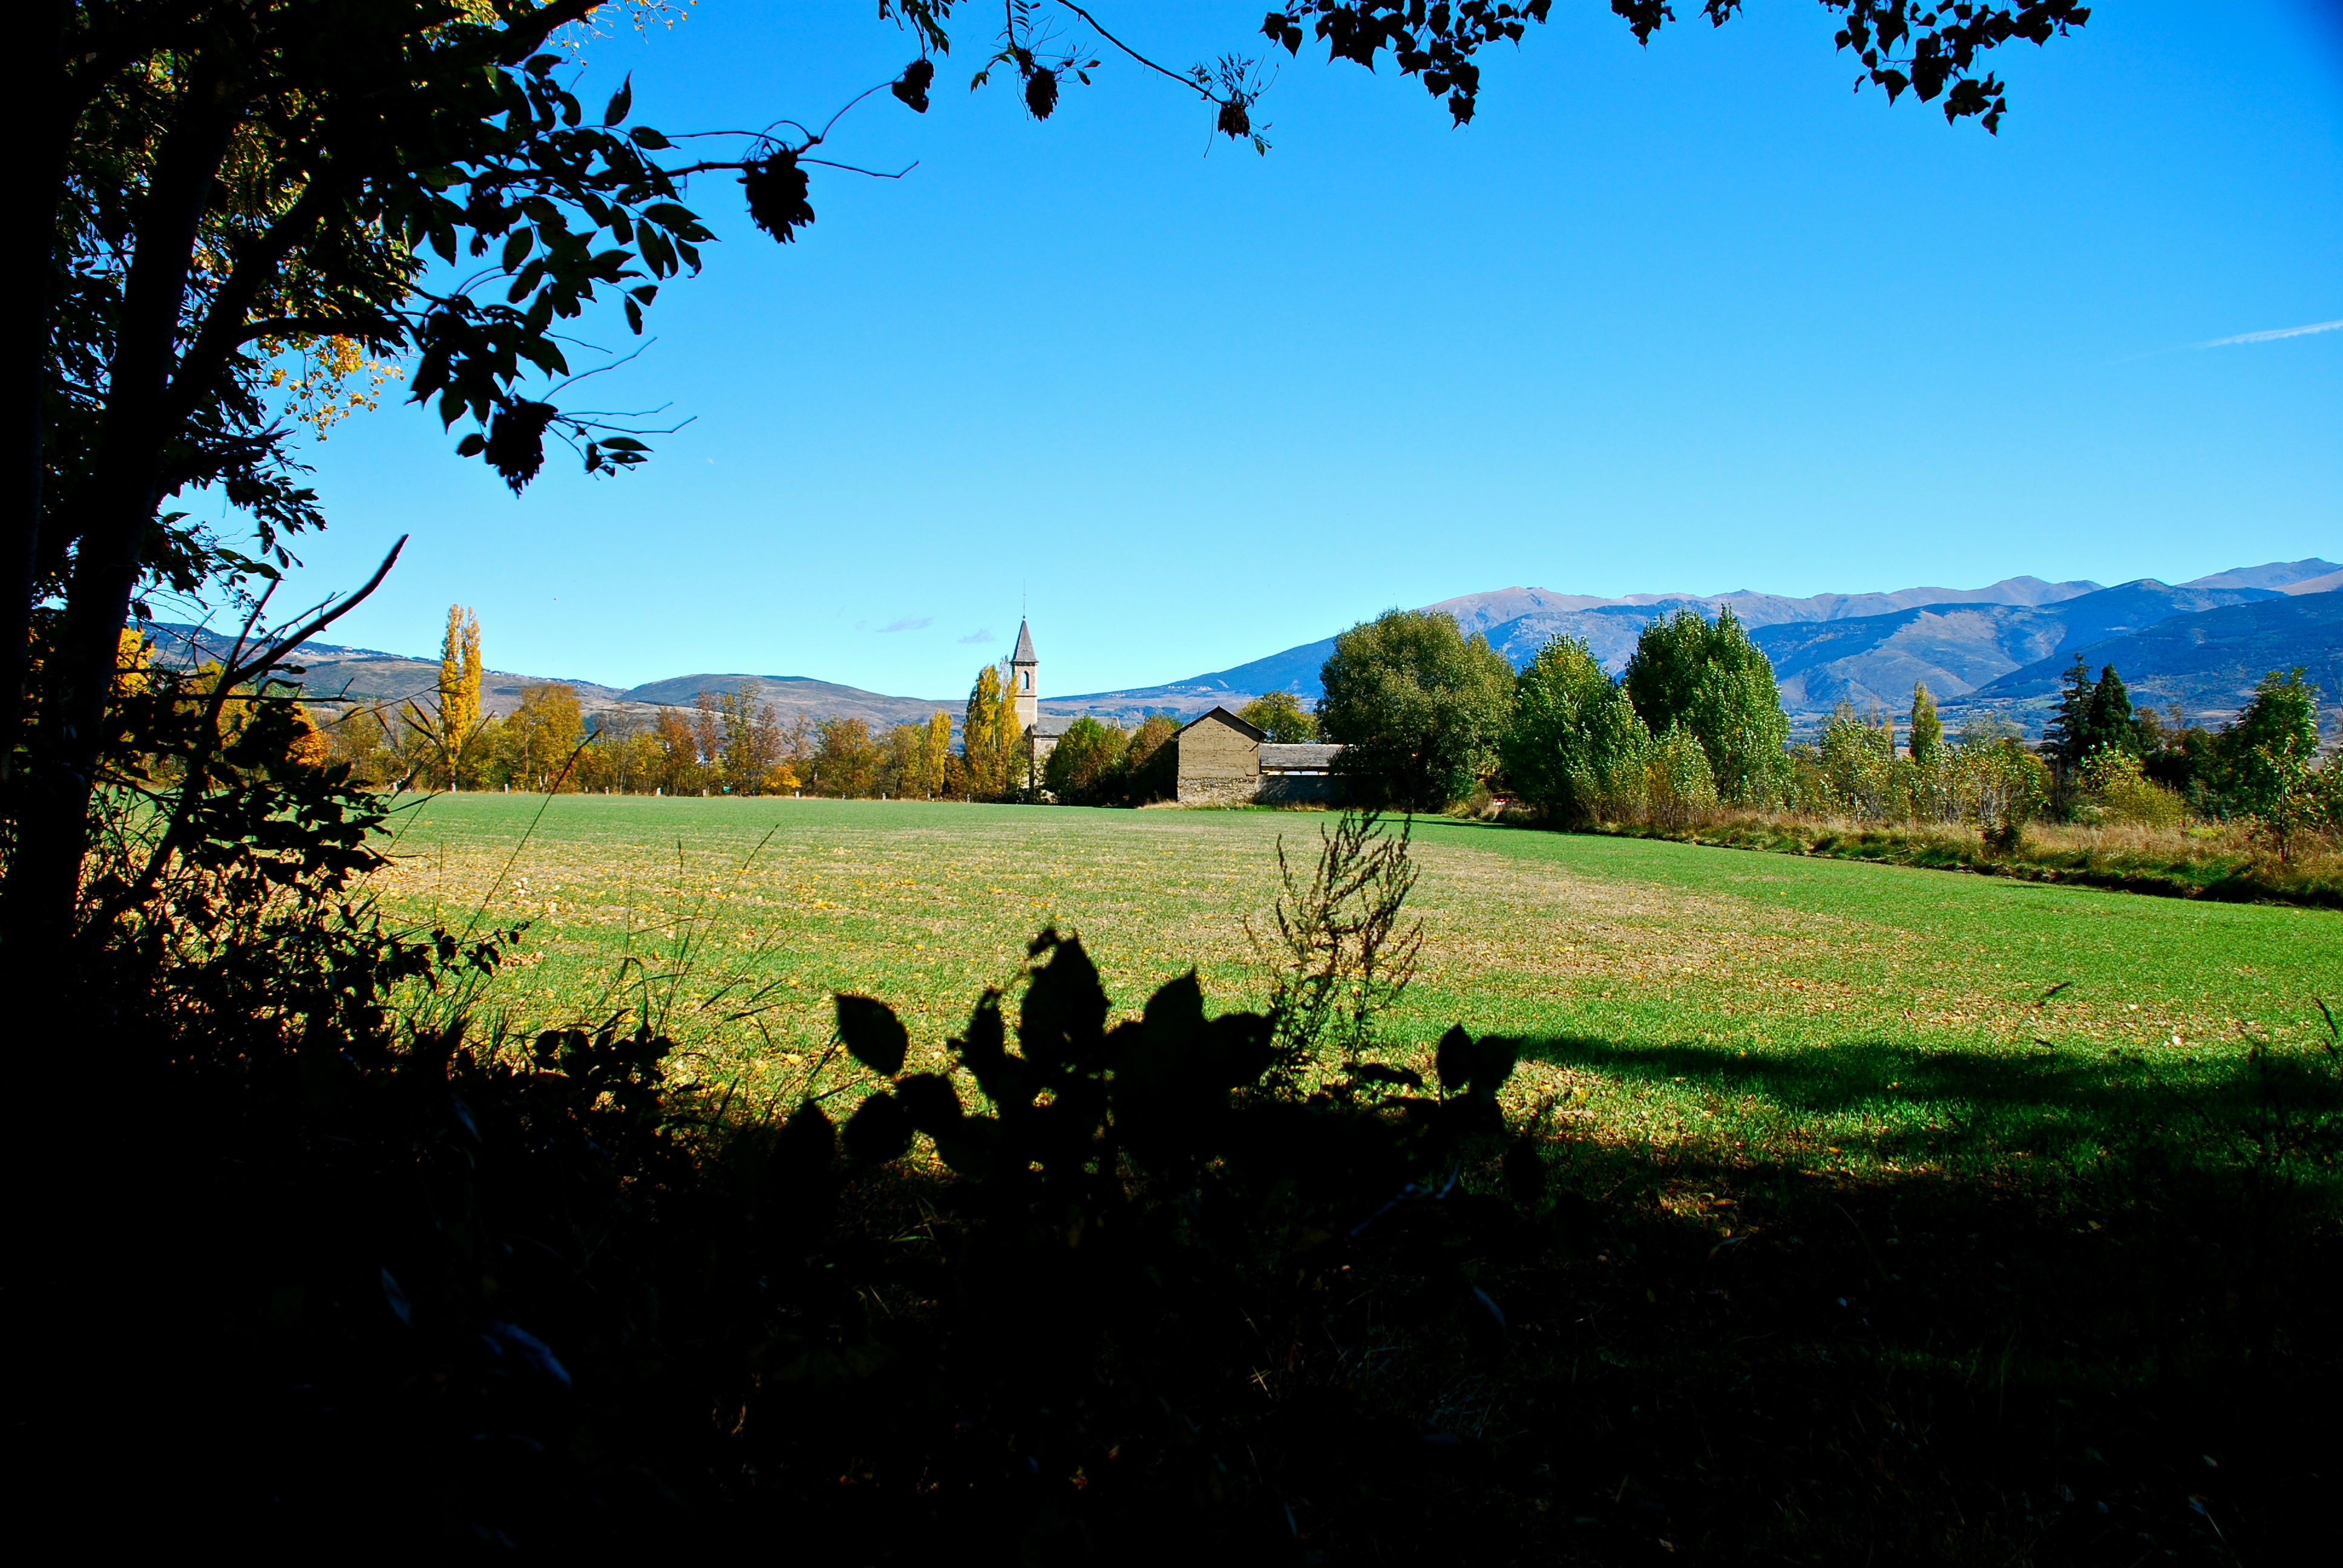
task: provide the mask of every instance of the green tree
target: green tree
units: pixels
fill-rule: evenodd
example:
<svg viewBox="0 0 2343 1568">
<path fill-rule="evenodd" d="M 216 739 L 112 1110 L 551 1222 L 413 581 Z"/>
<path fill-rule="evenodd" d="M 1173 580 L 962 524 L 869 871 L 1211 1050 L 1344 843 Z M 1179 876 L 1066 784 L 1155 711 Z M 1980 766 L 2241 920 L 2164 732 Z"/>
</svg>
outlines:
<svg viewBox="0 0 2343 1568">
<path fill-rule="evenodd" d="M 2283 858 L 2289 856 L 2294 834 L 2320 816 L 2313 778 L 2318 740 L 2318 689 L 2307 680 L 2300 666 L 2288 672 L 2269 671 L 2258 683 L 2248 704 L 2214 737 L 2212 748 L 2217 786 L 2227 810 L 2252 818 L 2269 834 Z"/>
<path fill-rule="evenodd" d="M 1122 757 L 1130 739 L 1127 732 L 1086 715 L 1075 719 L 1046 759 L 1044 786 L 1062 803 L 1076 805 L 1101 805 L 1115 796 Z"/>
<path fill-rule="evenodd" d="M 1592 821 L 1615 814 L 1641 799 L 1643 770 L 1653 742 L 1624 689 L 1604 673 L 1584 639 L 1557 637 L 1543 648 L 1518 677 L 1513 719 L 1500 749 L 1506 777 L 1522 799 L 1566 821 Z"/>
<path fill-rule="evenodd" d="M 1271 742 L 1297 743 L 1317 740 L 1321 729 L 1315 715 L 1302 707 L 1300 699 L 1293 692 L 1281 690 L 1265 693 L 1239 709 L 1237 717 L 1264 732 Z"/>
<path fill-rule="evenodd" d="M 1666 827 L 1682 828 L 1702 820 L 1720 801 L 1705 749 L 1689 729 L 1674 727 L 1654 740 L 1644 758 L 1641 809 L 1647 819 Z"/>
<path fill-rule="evenodd" d="M 1895 759 L 1892 730 L 1858 716 L 1851 702 L 1840 701 L 1823 728 L 1816 748 L 1830 809 L 1864 820 L 1882 820 L 1896 814 Z"/>
<path fill-rule="evenodd" d="M 1637 713 L 1656 736 L 1681 726 L 1696 738 L 1706 754 L 1720 800 L 1734 805 L 1764 805 L 1781 799 L 1787 787 L 1787 722 L 1770 661 L 1754 646 L 1728 606 L 1711 622 L 1690 608 L 1646 624 L 1621 679 Z"/>
<path fill-rule="evenodd" d="M 1514 677 L 1509 665 L 1479 633 L 1466 639 L 1453 617 L 1443 612 L 1393 610 L 1340 635 L 1322 669 L 1319 722 L 1329 739 L 1344 745 L 1338 765 L 1358 791 L 1374 802 L 1435 810 L 1464 797 L 1498 765 L 1498 746 L 1510 722 Z"/>
<path fill-rule="evenodd" d="M 1943 742 L 1943 728 L 1933 697 L 1924 682 L 1915 682 L 1909 720 L 1909 755 L 1915 763 L 1925 769 L 1937 760 Z"/>
<path fill-rule="evenodd" d="M 2079 763 L 2104 749 L 2125 749 L 2133 743 L 2135 733 L 2132 705 L 2127 688 L 2112 664 L 2104 666 L 2086 708 Z"/>
<path fill-rule="evenodd" d="M 2043 752 L 2054 773 L 2054 798 L 2063 811 L 2066 804 L 2067 783 L 2088 753 L 2091 731 L 2090 712 L 2097 688 L 2079 652 L 2063 677 L 2057 707 L 2043 735 Z"/>
<path fill-rule="evenodd" d="M 947 789 L 947 768 L 950 761 L 950 719 L 946 710 L 939 709 L 930 715 L 922 729 L 916 776 L 916 792 L 923 798 L 932 798 Z"/>
<path fill-rule="evenodd" d="M 771 777 L 783 761 L 783 736 L 772 706 L 760 700 L 761 687 L 753 681 L 716 696 L 713 706 L 718 732 L 707 754 L 727 791 L 738 796 L 765 793 Z"/>
</svg>

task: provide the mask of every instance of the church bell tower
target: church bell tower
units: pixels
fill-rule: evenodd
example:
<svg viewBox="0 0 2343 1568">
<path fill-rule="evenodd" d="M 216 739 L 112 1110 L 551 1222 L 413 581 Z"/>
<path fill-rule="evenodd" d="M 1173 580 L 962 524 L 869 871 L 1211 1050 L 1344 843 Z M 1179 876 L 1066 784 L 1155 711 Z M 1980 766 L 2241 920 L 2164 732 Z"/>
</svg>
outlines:
<svg viewBox="0 0 2343 1568">
<path fill-rule="evenodd" d="M 1020 732 L 1031 731 L 1036 723 L 1038 697 L 1036 679 L 1038 662 L 1027 624 L 1021 618 L 1020 632 L 1010 662 L 1011 695 Z"/>
</svg>

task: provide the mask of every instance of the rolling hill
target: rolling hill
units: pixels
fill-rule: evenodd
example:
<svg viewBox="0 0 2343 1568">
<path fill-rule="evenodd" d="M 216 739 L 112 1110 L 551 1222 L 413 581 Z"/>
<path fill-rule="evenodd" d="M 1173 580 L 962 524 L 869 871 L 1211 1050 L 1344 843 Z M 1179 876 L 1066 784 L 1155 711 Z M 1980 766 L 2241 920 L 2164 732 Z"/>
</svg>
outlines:
<svg viewBox="0 0 2343 1568">
<path fill-rule="evenodd" d="M 702 689 L 721 694 L 754 683 L 785 725 L 800 712 L 810 718 L 859 717 L 880 729 L 900 722 L 922 720 L 940 707 L 959 719 L 965 699 L 925 699 L 888 696 L 809 678 L 736 674 L 694 674 L 624 689 L 573 678 L 534 676 L 489 669 L 483 672 L 482 709 L 487 715 L 502 716 L 517 709 L 528 687 L 558 682 L 573 687 L 587 715 L 606 720 L 619 716 L 649 717 L 660 706 L 689 707 Z M 406 700 L 436 701 L 438 660 L 312 641 L 302 648 L 299 678 L 310 699 L 394 708 Z M 158 660 L 174 664 L 223 659 L 234 639 L 206 628 L 157 622 L 150 627 Z"/>
<path fill-rule="evenodd" d="M 2077 650 L 2094 664 L 2112 663 L 2158 707 L 2177 701 L 2194 719 L 2226 717 L 2268 668 L 2305 665 L 2333 701 L 2343 701 L 2343 565 L 2318 558 L 2226 570 L 2175 586 L 2148 578 L 2114 587 L 2016 576 L 1972 590 L 1933 587 L 1797 598 L 1744 591 L 1718 595 L 1653 594 L 1608 598 L 1519 586 L 1444 600 L 1425 608 L 1447 612 L 1521 666 L 1555 635 L 1581 637 L 1611 670 L 1624 666 L 1644 624 L 1686 608 L 1710 617 L 1729 607 L 1775 665 L 1785 706 L 1803 729 L 1840 701 L 1902 710 L 1916 682 L 1926 682 L 1951 718 L 1985 712 L 2039 729 L 2059 673 Z M 570 678 L 586 711 L 608 720 L 648 717 L 660 706 L 688 706 L 700 690 L 725 692 L 753 683 L 783 719 L 853 717 L 882 729 L 945 709 L 958 724 L 963 699 L 895 697 L 804 676 L 697 673 L 622 689 Z M 1152 711 L 1190 718 L 1217 705 L 1236 707 L 1268 690 L 1320 696 L 1319 670 L 1334 646 L 1329 636 L 1250 662 L 1161 685 L 1042 699 L 1045 714 L 1090 714 L 1130 723 Z M 357 648 L 311 643 L 305 649 L 305 685 L 321 699 L 387 705 L 434 693 L 437 661 Z M 156 625 L 159 657 L 174 661 L 220 657 L 226 639 L 195 627 Z M 528 687 L 557 678 L 492 670 L 483 687 L 488 713 L 511 712 Z"/>
</svg>

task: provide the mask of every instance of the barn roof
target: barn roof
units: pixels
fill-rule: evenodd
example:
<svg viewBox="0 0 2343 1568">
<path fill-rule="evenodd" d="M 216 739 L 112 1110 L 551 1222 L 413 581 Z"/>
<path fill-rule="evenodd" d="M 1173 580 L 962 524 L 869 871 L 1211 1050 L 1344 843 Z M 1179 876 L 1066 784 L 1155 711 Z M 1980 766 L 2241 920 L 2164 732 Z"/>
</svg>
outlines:
<svg viewBox="0 0 2343 1568">
<path fill-rule="evenodd" d="M 1342 745 L 1330 743 L 1285 743 L 1265 742 L 1261 747 L 1261 764 L 1264 769 L 1329 769 L 1343 749 Z"/>
<path fill-rule="evenodd" d="M 1216 706 L 1182 728 L 1173 738 L 1210 719 L 1218 719 L 1256 742 L 1264 740 L 1266 733 L 1224 708 Z"/>
</svg>

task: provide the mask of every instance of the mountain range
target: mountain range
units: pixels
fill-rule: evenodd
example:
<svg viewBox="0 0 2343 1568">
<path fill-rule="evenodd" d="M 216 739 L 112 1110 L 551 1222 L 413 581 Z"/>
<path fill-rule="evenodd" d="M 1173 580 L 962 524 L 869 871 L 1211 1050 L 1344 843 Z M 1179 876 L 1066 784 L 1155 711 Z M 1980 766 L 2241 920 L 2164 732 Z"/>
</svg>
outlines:
<svg viewBox="0 0 2343 1568">
<path fill-rule="evenodd" d="M 2318 558 L 2227 570 L 2175 586 L 2148 578 L 2114 587 L 2016 576 L 1975 590 L 1922 587 L 1887 592 L 1787 597 L 1745 591 L 1716 595 L 1647 594 L 1606 598 L 1518 587 L 1453 598 L 1422 608 L 1453 614 L 1465 631 L 1482 633 L 1518 668 L 1554 636 L 1580 637 L 1609 671 L 1623 669 L 1644 625 L 1686 608 L 1712 618 L 1728 607 L 1774 663 L 1785 709 L 1809 725 L 1841 701 L 1902 711 L 1916 682 L 1926 682 L 1947 712 L 1983 711 L 2038 729 L 2058 676 L 2077 651 L 2126 672 L 2153 664 L 2157 704 L 2180 703 L 2193 719 L 2233 712 L 2268 668 L 2333 667 L 2335 629 L 2312 606 L 2343 588 L 2343 566 Z M 1229 668 L 1161 685 L 1044 701 L 1055 712 L 1199 711 L 1277 689 L 1318 698 L 1320 668 L 1334 646 L 1331 637 Z M 2184 640 L 2172 626 L 2260 602 L 2293 606 L 2233 623 L 2219 622 L 2199 640 Z M 2129 640 L 2166 626 L 2151 654 Z M 2322 681 L 2331 700 L 2343 696 L 2343 680 Z M 2270 661 L 2243 676 L 2240 662 Z"/>
<path fill-rule="evenodd" d="M 2115 586 L 2016 576 L 1977 589 L 1923 588 L 1796 598 L 1753 592 L 1594 597 L 1519 586 L 1444 600 L 1423 608 L 1448 612 L 1520 667 L 1556 635 L 1583 638 L 1607 669 L 1623 668 L 1644 625 L 1686 608 L 1712 618 L 1729 608 L 1772 661 L 1795 727 L 1807 730 L 1840 701 L 1901 712 L 1916 682 L 1926 682 L 1951 722 L 1986 714 L 2039 732 L 2064 670 L 2078 652 L 2093 668 L 2114 664 L 2141 700 L 2181 707 L 2190 722 L 2217 721 L 2239 708 L 2265 671 L 2303 665 L 2332 704 L 2343 694 L 2343 565 L 2315 558 L 2223 571 L 2176 585 L 2147 578 Z M 892 697 L 809 677 L 729 673 L 688 674 L 627 689 L 568 678 L 589 716 L 648 715 L 660 706 L 688 706 L 699 691 L 730 692 L 751 685 L 783 718 L 853 717 L 882 728 L 946 709 L 957 722 L 965 699 Z M 1319 671 L 1333 645 L 1332 636 L 1228 668 L 1154 686 L 1042 699 L 1043 712 L 1134 720 L 1152 711 L 1187 717 L 1277 689 L 1320 697 Z M 321 699 L 380 704 L 428 696 L 437 689 L 437 660 L 313 642 L 303 648 L 305 686 Z M 158 656 L 175 662 L 220 657 L 226 639 L 198 628 L 156 624 Z M 492 670 L 484 681 L 483 709 L 509 713 L 528 687 L 557 678 Z"/>
</svg>

